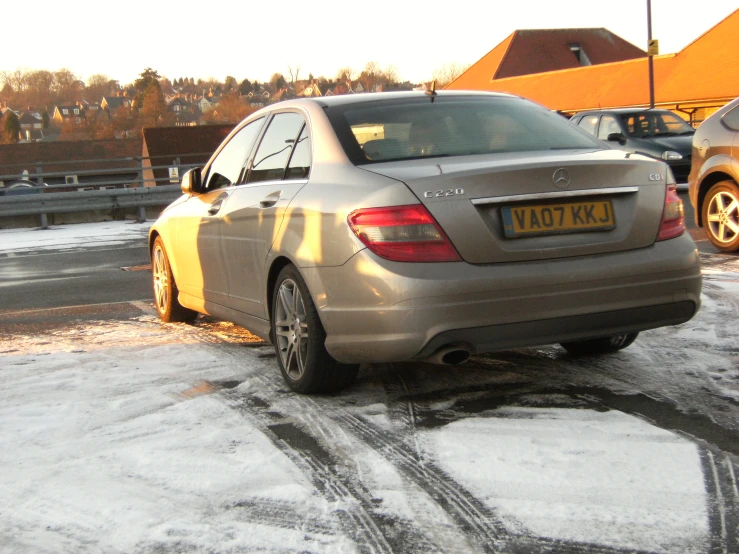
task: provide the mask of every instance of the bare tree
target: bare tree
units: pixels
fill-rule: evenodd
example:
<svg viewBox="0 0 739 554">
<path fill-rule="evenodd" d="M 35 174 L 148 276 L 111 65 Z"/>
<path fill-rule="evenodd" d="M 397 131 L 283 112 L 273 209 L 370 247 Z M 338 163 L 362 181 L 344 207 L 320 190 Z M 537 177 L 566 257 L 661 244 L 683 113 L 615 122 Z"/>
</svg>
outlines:
<svg viewBox="0 0 739 554">
<path fill-rule="evenodd" d="M 74 102 L 78 100 L 82 89 L 84 85 L 69 69 L 62 69 L 53 73 L 54 78 L 52 89 L 62 102 Z"/>
<path fill-rule="evenodd" d="M 336 80 L 343 82 L 351 81 L 356 77 L 356 73 L 351 67 L 347 66 L 339 69 L 336 75 Z"/>
<path fill-rule="evenodd" d="M 437 87 L 442 88 L 446 86 L 456 79 L 471 66 L 468 64 L 458 64 L 454 62 L 451 62 L 440 67 L 433 71 L 432 79 L 436 80 Z"/>
<path fill-rule="evenodd" d="M 299 73 L 299 72 L 301 68 L 300 65 L 296 64 L 294 71 L 290 64 L 287 65 L 291 81 L 290 81 L 293 86 L 298 79 Z"/>
<path fill-rule="evenodd" d="M 242 120 L 248 115 L 257 109 L 251 106 L 241 97 L 237 91 L 225 93 L 215 109 L 206 114 L 206 118 L 212 122 L 222 122 L 237 123 Z"/>
</svg>

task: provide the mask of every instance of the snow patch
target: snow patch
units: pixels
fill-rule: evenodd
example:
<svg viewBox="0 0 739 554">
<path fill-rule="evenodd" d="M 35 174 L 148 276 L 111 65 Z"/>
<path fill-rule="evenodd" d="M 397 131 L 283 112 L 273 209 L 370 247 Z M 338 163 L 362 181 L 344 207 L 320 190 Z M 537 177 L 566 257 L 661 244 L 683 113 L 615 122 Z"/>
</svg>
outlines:
<svg viewBox="0 0 739 554">
<path fill-rule="evenodd" d="M 513 532 L 520 524 L 539 536 L 659 552 L 705 553 L 708 544 L 708 514 L 701 462 L 696 446 L 675 435 L 620 412 L 599 413 L 591 410 L 520 408 L 499 409 L 497 417 L 466 419 L 427 433 L 423 442 L 447 473 L 498 512 Z"/>
</svg>

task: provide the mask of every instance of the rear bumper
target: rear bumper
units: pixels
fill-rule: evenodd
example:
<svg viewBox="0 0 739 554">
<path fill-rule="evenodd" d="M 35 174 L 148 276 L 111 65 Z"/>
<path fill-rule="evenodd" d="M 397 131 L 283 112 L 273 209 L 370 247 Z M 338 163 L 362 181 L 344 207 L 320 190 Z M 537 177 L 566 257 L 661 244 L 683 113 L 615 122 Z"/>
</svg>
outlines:
<svg viewBox="0 0 739 554">
<path fill-rule="evenodd" d="M 415 358 L 426 358 L 441 348 L 451 344 L 471 347 L 473 353 L 488 352 L 516 347 L 549 344 L 582 339 L 631 333 L 665 326 L 680 324 L 692 319 L 699 307 L 691 301 L 687 301 L 663 305 L 635 308 L 545 320 L 533 321 L 447 331 L 434 337 Z"/>
<path fill-rule="evenodd" d="M 688 233 L 678 238 L 654 244 L 648 248 L 620 253 L 534 262 L 476 265 L 464 263 L 406 264 L 386 261 L 363 249 L 343 266 L 327 268 L 301 268 L 327 333 L 326 346 L 331 355 L 343 362 L 387 362 L 423 357 L 450 343 L 463 343 L 475 353 L 520 346 L 529 346 L 636 331 L 684 322 L 691 318 L 700 306 L 701 277 L 699 256 Z"/>
</svg>

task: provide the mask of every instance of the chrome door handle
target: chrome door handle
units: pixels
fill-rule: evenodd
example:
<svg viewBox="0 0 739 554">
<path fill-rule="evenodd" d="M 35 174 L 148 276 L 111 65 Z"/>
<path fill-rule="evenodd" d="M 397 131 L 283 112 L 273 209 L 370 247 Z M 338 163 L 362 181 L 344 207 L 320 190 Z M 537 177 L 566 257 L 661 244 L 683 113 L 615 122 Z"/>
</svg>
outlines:
<svg viewBox="0 0 739 554">
<path fill-rule="evenodd" d="M 263 199 L 260 203 L 260 208 L 267 208 L 271 207 L 275 205 L 279 199 L 282 191 L 278 191 L 269 195 Z"/>
<path fill-rule="evenodd" d="M 216 215 L 219 211 L 221 207 L 222 203 L 222 201 L 217 201 L 209 207 L 207 211 L 209 215 Z"/>
</svg>

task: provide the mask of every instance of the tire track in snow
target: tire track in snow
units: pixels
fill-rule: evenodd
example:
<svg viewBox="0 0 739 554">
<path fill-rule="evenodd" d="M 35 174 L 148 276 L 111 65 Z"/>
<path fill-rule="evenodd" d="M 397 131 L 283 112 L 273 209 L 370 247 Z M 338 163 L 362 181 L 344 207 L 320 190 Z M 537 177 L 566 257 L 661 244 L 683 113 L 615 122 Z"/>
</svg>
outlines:
<svg viewBox="0 0 739 554">
<path fill-rule="evenodd" d="M 257 372 L 250 374 L 249 378 L 259 382 L 262 387 L 259 391 L 220 390 L 221 396 L 248 418 L 279 448 L 294 461 L 314 483 L 328 501 L 343 500 L 347 506 L 352 506 L 355 513 L 349 514 L 350 519 L 355 520 L 363 532 L 356 540 L 358 546 L 371 545 L 371 553 L 395 552 L 388 542 L 389 538 L 402 544 L 402 552 L 439 552 L 438 547 L 427 538 L 434 535 L 418 528 L 413 521 L 407 520 L 390 519 L 376 510 L 371 492 L 355 479 L 350 478 L 339 471 L 339 465 L 346 465 L 347 459 L 335 460 L 334 455 L 320 445 L 320 441 L 295 425 L 293 421 L 270 409 L 272 405 L 260 397 L 258 393 L 281 393 L 282 379 L 276 370 L 272 378 Z M 311 398 L 290 392 L 292 400 L 301 408 L 301 417 L 310 419 L 309 427 L 324 437 L 334 435 L 336 431 L 326 424 L 324 408 L 316 409 Z M 213 336 L 207 329 L 198 329 L 195 334 L 198 341 L 211 345 L 226 346 L 217 336 Z M 238 363 L 242 361 L 241 354 L 230 348 L 224 348 L 223 353 Z"/>
<path fill-rule="evenodd" d="M 589 543 L 543 538 L 530 535 L 524 530 L 513 531 L 506 529 L 492 509 L 488 507 L 457 483 L 441 469 L 431 462 L 424 462 L 419 454 L 414 458 L 409 441 L 404 446 L 402 438 L 398 437 L 390 445 L 387 438 L 389 434 L 386 430 L 371 430 L 371 425 L 352 416 L 356 420 L 347 424 L 353 427 L 364 426 L 365 430 L 358 432 L 374 434 L 367 442 L 387 443 L 381 446 L 387 452 L 394 450 L 400 464 L 408 464 L 410 470 L 408 474 L 412 480 L 416 476 L 422 476 L 427 488 L 437 489 L 428 491 L 433 497 L 435 492 L 443 494 L 441 502 L 448 502 L 452 511 L 462 514 L 464 519 L 458 523 L 464 527 L 471 527 L 470 531 L 476 534 L 478 540 L 485 541 L 485 525 L 492 525 L 495 539 L 488 545 L 493 547 L 493 551 L 511 552 L 584 553 L 597 553 L 640 552 L 630 548 L 623 549 Z M 414 383 L 405 381 L 400 374 L 396 374 L 400 385 L 390 382 L 384 375 L 382 380 L 388 394 L 388 402 L 399 407 L 390 412 L 399 415 L 412 429 L 414 446 L 418 444 L 415 436 L 417 415 L 420 411 L 414 399 Z M 522 384 L 515 384 L 516 388 L 526 387 Z M 452 397 L 455 391 L 449 391 Z M 409 415 L 402 418 L 404 412 Z"/>
<path fill-rule="evenodd" d="M 480 547 L 480 552 L 526 552 L 611 554 L 627 552 L 637 554 L 638 550 L 616 548 L 588 543 L 540 538 L 528 535 L 522 530 L 516 533 L 509 530 L 494 512 L 443 471 L 432 463 L 423 461 L 403 437 L 384 428 L 378 428 L 361 417 L 355 416 L 338 404 L 320 404 L 312 397 L 293 394 L 292 399 L 302 416 L 308 414 L 315 416 L 314 420 L 327 417 L 336 422 L 391 463 L 407 478 L 425 492 L 443 509 L 466 535 L 473 538 Z M 262 377 L 265 385 L 269 386 L 274 384 Z"/>
<path fill-rule="evenodd" d="M 242 511 L 246 520 L 254 523 L 294 530 L 298 529 L 306 533 L 332 536 L 336 534 L 336 529 L 312 514 L 306 515 L 296 510 L 295 505 L 289 502 L 270 499 L 251 499 L 240 501 L 224 506 L 226 510 Z"/>
<path fill-rule="evenodd" d="M 397 542 L 399 534 L 404 546 L 403 552 L 438 552 L 434 545 L 425 539 L 423 534 L 414 529 L 411 521 L 389 521 L 376 513 L 371 492 L 344 474 L 330 452 L 320 445 L 318 440 L 304 431 L 290 419 L 270 410 L 271 406 L 252 391 L 233 391 L 220 391 L 230 404 L 247 418 L 303 471 L 326 501 L 335 505 L 337 517 L 341 520 L 343 529 L 355 542 L 360 551 L 370 554 L 378 554 L 395 552 L 389 541 Z M 405 530 L 399 533 L 398 524 Z"/>
<path fill-rule="evenodd" d="M 710 447 L 704 447 L 699 450 L 706 484 L 706 490 L 709 496 L 709 522 L 711 533 L 711 541 L 710 552 L 718 554 L 729 554 L 739 552 L 739 493 L 736 480 L 736 466 L 732 461 L 730 456 Z"/>
<path fill-rule="evenodd" d="M 315 398 L 292 394 L 290 400 L 295 412 L 310 420 L 311 432 L 327 436 L 334 432 L 325 423 L 326 417 L 374 450 L 399 470 L 404 477 L 424 491 L 454 522 L 468 536 L 474 538 L 481 552 L 525 552 L 610 554 L 641 552 L 630 548 L 618 548 L 589 543 L 535 537 L 522 530 L 510 531 L 493 511 L 434 464 L 421 459 L 417 447 L 410 444 L 403 435 L 380 428 L 364 418 L 353 414 L 338 401 L 331 403 L 318 403 Z M 251 406 L 244 412 L 247 417 L 255 415 L 255 406 L 271 420 L 265 423 L 265 435 L 275 435 L 275 443 L 296 462 L 317 485 L 326 498 L 334 498 L 356 502 L 375 525 L 370 525 L 363 515 L 351 514 L 347 521 L 359 528 L 364 539 L 357 537 L 357 542 L 371 545 L 372 552 L 393 552 L 392 548 L 383 533 L 390 535 L 383 527 L 383 522 L 372 513 L 371 494 L 366 490 L 358 490 L 356 480 L 348 479 L 337 471 L 335 462 L 327 463 L 315 458 L 314 449 L 306 451 L 295 437 L 301 434 L 318 444 L 318 440 L 281 415 L 270 410 L 270 405 L 251 391 L 231 391 L 225 394 L 235 402 L 240 398 Z M 259 391 L 267 395 L 285 391 L 276 383 L 279 376 L 276 371 L 273 378 L 257 373 L 251 373 L 249 377 L 265 387 Z M 223 345 L 222 341 L 210 336 L 203 330 L 198 336 L 203 343 Z M 407 411 L 409 421 L 415 418 L 416 407 L 410 404 L 402 408 Z M 225 354 L 240 362 L 242 358 L 230 349 L 224 348 Z M 411 534 L 422 539 L 426 534 L 421 530 L 412 530 Z M 293 445 L 284 440 L 288 429 Z M 448 390 L 448 394 L 455 394 L 455 390 Z M 401 522 L 411 526 L 414 522 Z"/>
</svg>

